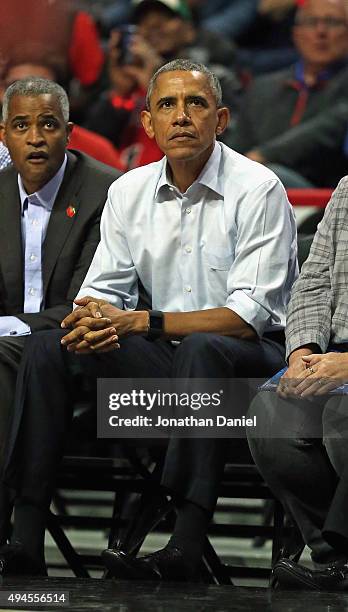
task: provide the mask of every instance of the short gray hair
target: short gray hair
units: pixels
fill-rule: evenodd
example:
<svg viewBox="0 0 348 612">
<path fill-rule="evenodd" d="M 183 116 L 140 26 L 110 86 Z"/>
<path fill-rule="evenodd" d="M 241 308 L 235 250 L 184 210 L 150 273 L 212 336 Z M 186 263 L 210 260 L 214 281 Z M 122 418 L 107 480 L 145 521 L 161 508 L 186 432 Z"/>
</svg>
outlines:
<svg viewBox="0 0 348 612">
<path fill-rule="evenodd" d="M 146 98 L 146 106 L 147 110 L 150 110 L 150 100 L 158 78 L 163 73 L 175 71 L 185 71 L 189 72 L 193 71 L 201 73 L 205 75 L 216 100 L 216 104 L 218 108 L 222 106 L 222 94 L 220 82 L 216 75 L 204 65 L 200 63 L 196 63 L 186 59 L 176 59 L 164 65 L 157 70 L 152 77 L 149 83 Z"/>
<path fill-rule="evenodd" d="M 45 94 L 50 94 L 56 97 L 61 109 L 62 114 L 65 122 L 69 122 L 69 102 L 68 97 L 64 89 L 56 83 L 47 79 L 36 77 L 29 77 L 16 81 L 9 86 L 6 90 L 3 98 L 2 113 L 3 122 L 7 121 L 10 102 L 14 96 L 37 96 Z"/>
</svg>

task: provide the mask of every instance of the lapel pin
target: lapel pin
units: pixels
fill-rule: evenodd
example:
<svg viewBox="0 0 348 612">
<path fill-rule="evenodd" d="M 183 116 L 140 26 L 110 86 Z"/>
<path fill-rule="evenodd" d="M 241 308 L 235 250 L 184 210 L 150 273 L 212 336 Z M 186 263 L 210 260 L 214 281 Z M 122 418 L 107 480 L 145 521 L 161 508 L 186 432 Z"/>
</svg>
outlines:
<svg viewBox="0 0 348 612">
<path fill-rule="evenodd" d="M 69 205 L 66 210 L 66 213 L 69 218 L 70 218 L 74 217 L 76 213 L 76 210 L 74 206 Z"/>
</svg>

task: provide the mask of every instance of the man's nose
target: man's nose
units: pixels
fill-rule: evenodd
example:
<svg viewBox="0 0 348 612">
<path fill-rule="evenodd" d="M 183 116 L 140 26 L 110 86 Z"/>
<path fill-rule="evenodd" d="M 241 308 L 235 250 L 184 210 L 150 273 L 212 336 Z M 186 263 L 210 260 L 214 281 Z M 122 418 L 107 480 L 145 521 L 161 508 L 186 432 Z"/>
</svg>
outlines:
<svg viewBox="0 0 348 612">
<path fill-rule="evenodd" d="M 324 19 L 322 19 L 318 18 L 315 27 L 315 31 L 320 34 L 323 35 L 327 35 L 329 28 L 327 24 Z"/>
<path fill-rule="evenodd" d="M 36 145 L 40 144 L 45 141 L 42 131 L 40 127 L 36 125 L 31 125 L 27 133 L 27 139 L 30 144 Z"/>
<path fill-rule="evenodd" d="M 177 106 L 176 110 L 175 123 L 180 124 L 178 125 L 183 125 L 187 124 L 191 122 L 191 118 L 189 110 L 187 106 L 188 105 L 183 104 Z"/>
</svg>

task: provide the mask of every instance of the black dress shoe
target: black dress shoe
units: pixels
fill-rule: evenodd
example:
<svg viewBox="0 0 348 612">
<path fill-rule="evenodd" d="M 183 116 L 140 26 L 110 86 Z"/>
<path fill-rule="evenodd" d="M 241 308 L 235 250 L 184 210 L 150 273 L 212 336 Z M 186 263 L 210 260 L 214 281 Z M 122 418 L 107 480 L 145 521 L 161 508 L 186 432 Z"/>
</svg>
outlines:
<svg viewBox="0 0 348 612">
<path fill-rule="evenodd" d="M 151 580 L 157 581 L 161 580 L 170 581 L 188 581 L 196 582 L 200 580 L 199 572 L 195 569 L 185 564 L 182 552 L 178 548 L 172 547 L 166 547 L 161 550 L 143 557 L 137 558 L 127 554 L 120 550 L 114 549 L 108 549 L 102 552 L 103 563 L 110 572 L 112 576 L 122 579 Z"/>
<path fill-rule="evenodd" d="M 348 564 L 333 566 L 320 570 L 312 570 L 296 563 L 288 559 L 282 559 L 273 566 L 271 581 L 276 588 L 292 590 L 294 589 L 301 590 L 330 591 L 341 591 L 348 590 Z"/>
<path fill-rule="evenodd" d="M 47 571 L 45 565 L 36 561 L 25 552 L 21 544 L 7 544 L 0 547 L 0 575 L 4 576 L 7 575 L 14 575 L 47 576 Z"/>
</svg>

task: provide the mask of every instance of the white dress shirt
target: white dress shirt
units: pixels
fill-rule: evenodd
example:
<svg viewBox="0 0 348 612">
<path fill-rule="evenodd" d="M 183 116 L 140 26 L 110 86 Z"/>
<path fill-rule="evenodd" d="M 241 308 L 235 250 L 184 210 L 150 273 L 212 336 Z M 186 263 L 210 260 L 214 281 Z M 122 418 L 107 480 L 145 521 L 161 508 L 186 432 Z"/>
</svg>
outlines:
<svg viewBox="0 0 348 612">
<path fill-rule="evenodd" d="M 285 324 L 285 315 L 291 287 L 298 273 L 296 253 L 296 227 L 293 212 L 284 188 L 273 172 L 237 153 L 221 143 L 216 143 L 212 154 L 196 181 L 182 194 L 171 182 L 166 159 L 128 172 L 111 185 L 101 221 L 101 240 L 78 296 L 90 295 L 108 300 L 112 304 L 124 309 L 136 309 L 138 301 L 138 280 L 142 283 L 153 309 L 170 312 L 185 312 L 227 306 L 253 327 L 260 336 L 265 332 L 283 328 Z"/>
<path fill-rule="evenodd" d="M 24 257 L 24 313 L 39 312 L 43 306 L 43 285 L 42 266 L 43 256 L 42 249 L 52 209 L 64 176 L 67 160 L 66 156 L 60 168 L 53 178 L 39 191 L 29 195 L 25 191 L 20 175 L 18 175 L 18 186 L 21 204 L 21 216 L 22 246 Z M 0 316 L 0 336 L 16 336 L 27 335 L 31 333 L 30 326 L 15 316 Z"/>
</svg>

